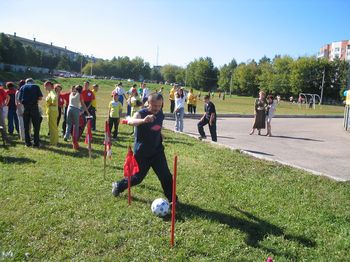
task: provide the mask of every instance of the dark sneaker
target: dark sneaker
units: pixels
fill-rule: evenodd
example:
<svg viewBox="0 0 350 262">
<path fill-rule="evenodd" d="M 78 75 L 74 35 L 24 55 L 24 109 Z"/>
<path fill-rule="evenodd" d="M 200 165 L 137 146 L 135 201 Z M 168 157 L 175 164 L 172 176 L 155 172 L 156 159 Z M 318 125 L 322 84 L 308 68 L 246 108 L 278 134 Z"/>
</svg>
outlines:
<svg viewBox="0 0 350 262">
<path fill-rule="evenodd" d="M 202 140 L 208 138 L 205 136 L 201 136 L 197 138 L 200 140 Z"/>
<path fill-rule="evenodd" d="M 113 196 L 117 197 L 117 195 L 118 197 L 120 193 L 118 189 L 118 183 L 117 182 L 113 182 L 112 185 L 112 192 Z"/>
<path fill-rule="evenodd" d="M 41 146 L 40 142 L 39 144 L 34 144 L 33 147 L 38 148 L 42 147 Z"/>
</svg>

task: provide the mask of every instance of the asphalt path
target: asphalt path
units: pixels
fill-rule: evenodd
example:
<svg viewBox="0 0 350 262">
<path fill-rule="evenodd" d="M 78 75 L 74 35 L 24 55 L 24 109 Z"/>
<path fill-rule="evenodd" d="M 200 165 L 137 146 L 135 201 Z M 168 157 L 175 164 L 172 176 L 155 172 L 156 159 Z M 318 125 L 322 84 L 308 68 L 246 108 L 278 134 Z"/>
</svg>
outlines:
<svg viewBox="0 0 350 262">
<path fill-rule="evenodd" d="M 322 175 L 327 176 L 338 181 L 350 181 L 350 133 L 343 130 L 343 118 L 274 118 L 272 121 L 272 137 L 262 136 L 257 135 L 256 131 L 254 135 L 249 135 L 253 122 L 253 118 L 221 118 L 217 120 L 218 144 L 234 149 L 238 149 L 242 152 L 258 158 L 274 161 L 308 171 L 316 175 Z M 197 123 L 198 119 L 184 118 L 184 133 L 188 135 L 198 137 Z M 164 121 L 164 127 L 174 131 L 174 120 L 169 118 Z M 207 136 L 207 140 L 211 141 L 208 127 L 204 127 Z M 266 128 L 262 133 L 266 134 Z"/>
</svg>

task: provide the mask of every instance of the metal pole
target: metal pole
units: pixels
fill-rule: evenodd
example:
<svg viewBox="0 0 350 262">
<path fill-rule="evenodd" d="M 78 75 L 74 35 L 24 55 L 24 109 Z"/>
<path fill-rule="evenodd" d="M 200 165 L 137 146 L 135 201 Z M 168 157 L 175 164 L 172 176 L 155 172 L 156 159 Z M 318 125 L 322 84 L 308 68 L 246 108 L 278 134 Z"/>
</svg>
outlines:
<svg viewBox="0 0 350 262">
<path fill-rule="evenodd" d="M 325 79 L 325 66 L 323 72 L 322 84 L 321 89 L 320 104 L 322 104 L 323 96 L 323 91 Z"/>
<path fill-rule="evenodd" d="M 230 86 L 230 96 L 231 98 L 232 90 L 232 82 L 233 72 L 231 72 Z"/>
</svg>

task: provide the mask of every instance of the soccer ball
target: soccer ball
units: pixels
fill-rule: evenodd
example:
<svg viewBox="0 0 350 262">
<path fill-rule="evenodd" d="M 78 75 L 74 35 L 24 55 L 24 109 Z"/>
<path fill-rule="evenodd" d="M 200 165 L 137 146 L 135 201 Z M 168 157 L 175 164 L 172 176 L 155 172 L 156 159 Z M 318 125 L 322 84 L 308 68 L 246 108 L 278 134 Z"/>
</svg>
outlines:
<svg viewBox="0 0 350 262">
<path fill-rule="evenodd" d="M 159 198 L 154 200 L 151 206 L 152 213 L 159 217 L 163 217 L 169 214 L 170 208 L 169 202 L 165 199 Z"/>
</svg>

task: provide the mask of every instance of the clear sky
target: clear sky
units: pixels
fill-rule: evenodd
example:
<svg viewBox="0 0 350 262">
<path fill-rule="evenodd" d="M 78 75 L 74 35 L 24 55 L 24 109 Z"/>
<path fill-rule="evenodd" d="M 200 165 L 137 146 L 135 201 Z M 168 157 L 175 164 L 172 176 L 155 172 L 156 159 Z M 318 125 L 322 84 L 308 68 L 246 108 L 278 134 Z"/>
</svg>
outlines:
<svg viewBox="0 0 350 262">
<path fill-rule="evenodd" d="M 29 38 L 36 37 L 37 41 L 51 43 L 75 51 L 101 58 L 110 59 L 114 56 L 140 56 L 155 66 L 157 62 L 157 45 L 159 49 L 158 65 L 170 63 L 183 66 L 197 58 L 210 56 L 217 67 L 229 62 L 234 58 L 239 62 L 244 62 L 250 59 L 258 60 L 265 55 L 272 58 L 277 54 L 287 54 L 293 57 L 316 54 L 322 45 L 335 41 L 350 39 L 350 0 L 199 0 L 86 0 L 82 1 L 66 0 L 53 1 L 41 0 L 0 0 L 0 32 L 12 34 L 16 32 L 18 36 Z"/>
</svg>

